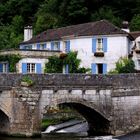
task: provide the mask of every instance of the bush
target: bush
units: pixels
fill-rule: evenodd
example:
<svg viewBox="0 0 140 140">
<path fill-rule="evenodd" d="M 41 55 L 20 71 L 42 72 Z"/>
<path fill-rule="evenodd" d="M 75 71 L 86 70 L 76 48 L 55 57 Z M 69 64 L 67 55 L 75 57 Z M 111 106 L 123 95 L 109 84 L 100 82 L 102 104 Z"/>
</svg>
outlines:
<svg viewBox="0 0 140 140">
<path fill-rule="evenodd" d="M 134 73 L 135 71 L 135 65 L 132 59 L 129 59 L 125 57 L 124 58 L 120 58 L 118 61 L 117 63 L 116 61 L 116 66 L 115 70 L 113 70 L 109 72 L 110 74 L 121 73 Z"/>
</svg>

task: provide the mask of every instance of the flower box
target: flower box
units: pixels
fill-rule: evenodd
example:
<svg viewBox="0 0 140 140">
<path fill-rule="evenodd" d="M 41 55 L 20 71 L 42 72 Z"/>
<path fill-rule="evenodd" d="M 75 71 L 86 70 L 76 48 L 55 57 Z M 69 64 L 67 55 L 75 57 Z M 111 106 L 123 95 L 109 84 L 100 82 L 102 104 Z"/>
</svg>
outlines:
<svg viewBox="0 0 140 140">
<path fill-rule="evenodd" d="M 94 56 L 99 57 L 104 57 L 104 52 L 96 52 L 95 51 Z"/>
</svg>

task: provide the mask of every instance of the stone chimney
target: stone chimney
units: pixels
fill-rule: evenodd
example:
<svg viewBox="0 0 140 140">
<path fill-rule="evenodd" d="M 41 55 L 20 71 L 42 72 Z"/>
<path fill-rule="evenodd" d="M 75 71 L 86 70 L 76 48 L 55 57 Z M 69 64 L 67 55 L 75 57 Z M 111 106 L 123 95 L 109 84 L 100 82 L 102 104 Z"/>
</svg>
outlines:
<svg viewBox="0 0 140 140">
<path fill-rule="evenodd" d="M 24 27 L 24 41 L 27 41 L 31 39 L 33 34 L 32 26 L 26 26 L 28 27 Z"/>
<path fill-rule="evenodd" d="M 123 21 L 122 24 L 122 30 L 128 32 L 129 33 L 130 32 L 129 25 L 128 21 Z"/>
</svg>

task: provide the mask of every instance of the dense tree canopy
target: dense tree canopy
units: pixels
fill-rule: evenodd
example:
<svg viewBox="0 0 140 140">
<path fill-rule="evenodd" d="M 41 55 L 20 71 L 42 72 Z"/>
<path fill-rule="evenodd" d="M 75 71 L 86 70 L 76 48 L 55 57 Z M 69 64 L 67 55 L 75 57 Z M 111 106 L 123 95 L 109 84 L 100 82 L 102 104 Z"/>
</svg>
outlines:
<svg viewBox="0 0 140 140">
<path fill-rule="evenodd" d="M 53 28 L 65 26 L 69 25 L 82 23 L 99 20 L 102 19 L 106 19 L 118 26 L 121 26 L 121 22 L 125 20 L 129 21 L 131 30 L 133 31 L 138 30 L 140 30 L 140 0 L 84 0 L 0 0 L 0 49 L 13 48 L 17 48 L 19 43 L 23 40 L 23 30 L 24 26 L 31 25 L 33 25 L 34 29 L 34 34 L 36 34 L 43 31 L 48 29 L 49 28 Z"/>
</svg>

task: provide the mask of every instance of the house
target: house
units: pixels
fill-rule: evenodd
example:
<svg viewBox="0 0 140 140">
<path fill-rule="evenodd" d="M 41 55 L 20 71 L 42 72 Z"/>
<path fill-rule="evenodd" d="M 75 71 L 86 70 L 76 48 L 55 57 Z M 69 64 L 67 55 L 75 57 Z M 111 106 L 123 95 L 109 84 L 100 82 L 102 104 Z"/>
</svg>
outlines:
<svg viewBox="0 0 140 140">
<path fill-rule="evenodd" d="M 55 29 L 49 29 L 33 37 L 25 37 L 26 39 L 20 45 L 20 49 L 25 51 L 30 50 L 44 51 L 46 50 L 55 51 L 59 51 L 65 53 L 67 53 L 71 51 L 77 51 L 78 53 L 78 58 L 81 59 L 81 67 L 90 68 L 92 74 L 105 74 L 115 68 L 115 63 L 122 57 L 128 57 L 128 56 L 131 52 L 131 47 L 133 39 L 133 38 L 128 32 L 124 31 L 110 23 L 106 20 L 102 20 L 100 21 L 87 23 L 76 25 L 69 26 Z M 33 58 L 24 58 L 19 62 L 20 68 L 19 72 L 22 73 L 28 73 L 32 72 L 43 73 L 42 67 L 44 67 L 44 65 L 47 60 L 38 58 L 39 59 Z M 30 28 L 28 30 L 24 32 L 29 34 L 32 32 Z M 65 67 L 65 72 L 68 73 L 69 66 Z"/>
<path fill-rule="evenodd" d="M 135 64 L 135 69 L 138 71 L 140 71 L 140 31 L 136 31 L 134 32 L 130 32 L 131 36 L 134 38 L 132 51 L 133 55 L 133 57 L 132 58 Z"/>
<path fill-rule="evenodd" d="M 1 53 L 6 55 L 9 54 L 19 54 L 23 57 L 17 64 L 16 68 L 18 73 L 24 73 L 22 74 L 31 73 L 44 73 L 45 63 L 48 62 L 48 57 L 55 55 L 59 56 L 62 53 L 68 53 L 71 51 L 77 51 L 78 53 L 77 57 L 82 60 L 81 61 L 80 67 L 90 68 L 92 74 L 105 74 L 110 71 L 114 69 L 117 61 L 122 57 L 128 57 L 131 52 L 132 41 L 134 40 L 131 34 L 115 26 L 106 20 L 99 20 L 101 21 L 92 22 L 81 24 L 64 27 L 55 29 L 49 29 L 37 35 L 32 37 L 32 28 L 29 26 L 24 29 L 24 41 L 20 43 L 19 50 L 10 51 L 2 52 Z M 6 62 L 1 62 L 2 68 L 0 64 L 0 72 L 4 72 L 7 71 L 8 63 Z M 64 73 L 69 73 L 69 67 L 67 64 L 64 68 Z"/>
</svg>

